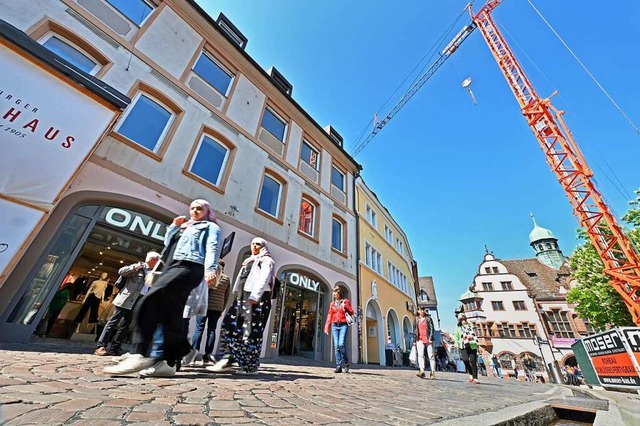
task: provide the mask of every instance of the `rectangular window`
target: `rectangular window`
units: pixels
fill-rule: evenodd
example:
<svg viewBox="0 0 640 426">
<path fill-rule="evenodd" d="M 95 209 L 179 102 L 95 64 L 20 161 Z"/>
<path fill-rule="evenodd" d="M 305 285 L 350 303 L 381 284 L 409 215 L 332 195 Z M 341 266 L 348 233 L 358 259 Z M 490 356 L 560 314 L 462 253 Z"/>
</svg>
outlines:
<svg viewBox="0 0 640 426">
<path fill-rule="evenodd" d="M 383 269 L 382 262 L 382 257 L 380 253 L 367 242 L 365 245 L 365 263 L 372 269 L 381 275 L 383 274 L 382 267 Z"/>
<path fill-rule="evenodd" d="M 377 228 L 377 215 L 375 211 L 368 205 L 366 205 L 366 217 L 368 222 L 375 228 Z"/>
<path fill-rule="evenodd" d="M 533 334 L 530 326 L 528 323 L 524 323 L 520 325 L 519 326 L 519 333 L 521 337 L 533 338 Z"/>
<path fill-rule="evenodd" d="M 301 159 L 315 170 L 319 170 L 320 157 L 320 153 L 313 147 L 305 141 L 303 141 L 301 152 Z"/>
<path fill-rule="evenodd" d="M 284 143 L 285 134 L 286 132 L 286 122 L 278 117 L 277 115 L 268 108 L 264 111 L 261 127 L 267 131 L 281 142 Z"/>
<path fill-rule="evenodd" d="M 316 208 L 314 204 L 304 198 L 301 203 L 299 230 L 304 233 L 310 236 L 314 236 L 315 230 L 315 216 Z"/>
<path fill-rule="evenodd" d="M 398 251 L 401 255 L 404 255 L 404 246 L 402 241 L 398 238 L 396 241 L 396 247 Z"/>
<path fill-rule="evenodd" d="M 506 281 L 508 282 L 501 282 L 502 290 L 508 291 L 513 290 L 512 282 L 510 281 Z"/>
<path fill-rule="evenodd" d="M 508 333 L 509 337 L 517 337 L 515 325 L 513 324 L 509 324 L 508 327 Z"/>
<path fill-rule="evenodd" d="M 86 73 L 94 75 L 100 67 L 98 62 L 94 60 L 84 53 L 78 48 L 69 42 L 56 35 L 51 35 L 42 45 L 55 54 L 59 56 Z"/>
<path fill-rule="evenodd" d="M 338 189 L 343 192 L 345 192 L 345 175 L 341 171 L 334 167 L 332 167 L 331 180 L 331 184 Z"/>
<path fill-rule="evenodd" d="M 496 274 L 499 272 L 497 267 L 492 267 L 492 272 Z"/>
<path fill-rule="evenodd" d="M 385 223 L 384 227 L 385 239 L 391 244 L 393 244 L 393 232 Z"/>
<path fill-rule="evenodd" d="M 489 282 L 484 282 L 482 283 L 483 289 L 483 291 L 494 291 L 493 284 Z"/>
<path fill-rule="evenodd" d="M 335 218 L 332 218 L 332 248 L 340 252 L 344 251 L 343 245 L 344 231 L 344 224 Z"/>
<path fill-rule="evenodd" d="M 227 96 L 233 80 L 233 75 L 222 67 L 222 66 L 210 57 L 204 52 L 202 52 L 198 60 L 193 68 L 193 71 L 221 94 Z"/>
<path fill-rule="evenodd" d="M 268 175 L 265 175 L 263 181 L 259 199 L 258 208 L 274 217 L 278 217 L 282 187 L 282 185 L 276 180 Z"/>
<path fill-rule="evenodd" d="M 569 321 L 567 317 L 567 312 L 563 311 L 553 310 L 548 313 L 548 317 L 553 331 L 556 336 L 564 338 L 570 338 L 574 337 L 572 329 Z"/>
<path fill-rule="evenodd" d="M 502 301 L 492 301 L 491 303 L 494 311 L 505 311 L 504 306 Z"/>
<path fill-rule="evenodd" d="M 506 324 L 500 323 L 496 323 L 496 327 L 497 331 L 499 337 L 506 337 L 506 335 L 505 328 Z"/>
<path fill-rule="evenodd" d="M 196 155 L 193 160 L 190 170 L 191 172 L 216 186 L 219 186 L 229 151 L 227 147 L 211 137 L 205 135 L 202 139 Z"/>
<path fill-rule="evenodd" d="M 136 97 L 117 132 L 153 152 L 157 152 L 173 118 L 173 114 L 166 108 L 145 94 L 141 94 Z"/>
<path fill-rule="evenodd" d="M 485 269 L 484 267 L 485 273 L 489 274 L 491 273 L 491 269 L 489 267 L 485 267 Z"/>
<path fill-rule="evenodd" d="M 150 4 L 143 0 L 106 0 L 110 4 L 121 13 L 138 26 L 140 26 L 153 10 Z"/>
<path fill-rule="evenodd" d="M 515 310 L 518 311 L 526 311 L 527 309 L 524 301 L 513 301 L 513 305 Z"/>
</svg>

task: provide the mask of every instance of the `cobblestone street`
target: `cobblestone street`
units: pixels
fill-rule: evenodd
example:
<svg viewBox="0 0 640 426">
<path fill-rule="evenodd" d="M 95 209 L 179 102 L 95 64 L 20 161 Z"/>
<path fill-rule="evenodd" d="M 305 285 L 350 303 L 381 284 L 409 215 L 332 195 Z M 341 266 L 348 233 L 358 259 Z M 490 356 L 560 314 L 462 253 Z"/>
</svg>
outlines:
<svg viewBox="0 0 640 426">
<path fill-rule="evenodd" d="M 10 425 L 38 424 L 109 425 L 154 424 L 204 424 L 213 423 L 280 424 L 295 425 L 311 423 L 390 424 L 406 425 L 435 423 L 488 412 L 496 413 L 492 420 L 498 421 L 502 409 L 559 397 L 566 389 L 556 386 L 486 378 L 478 385 L 467 383 L 465 374 L 439 373 L 437 380 L 420 379 L 409 369 L 354 366 L 349 374 L 334 374 L 331 366 L 293 357 L 264 362 L 260 375 L 248 378 L 234 375 L 214 375 L 199 367 L 185 369 L 172 379 L 143 379 L 135 377 L 107 377 L 100 370 L 111 363 L 109 358 L 89 355 L 93 347 L 86 343 L 41 340 L 28 345 L 14 344 L 0 344 L 0 423 Z"/>
</svg>

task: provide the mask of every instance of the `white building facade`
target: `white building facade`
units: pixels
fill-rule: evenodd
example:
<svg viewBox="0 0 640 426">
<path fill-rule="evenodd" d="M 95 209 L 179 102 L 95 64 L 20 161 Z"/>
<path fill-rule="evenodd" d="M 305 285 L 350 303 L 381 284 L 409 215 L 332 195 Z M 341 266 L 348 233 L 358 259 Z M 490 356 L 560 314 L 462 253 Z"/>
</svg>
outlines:
<svg viewBox="0 0 640 426">
<path fill-rule="evenodd" d="M 570 271 L 551 231 L 540 227 L 536 224 L 530 235 L 531 246 L 536 250 L 537 258 L 516 260 L 499 260 L 491 253 L 487 252 L 468 291 L 461 296 L 462 310 L 474 325 L 486 362 L 493 355 L 497 356 L 504 372 L 513 377 L 515 366 L 523 374 L 522 358 L 528 354 L 537 361 L 538 375 L 548 378 L 548 372 L 544 365 L 551 363 L 576 365 L 571 346 L 578 338 L 592 332 L 587 323 L 580 319 L 571 305 L 567 304 L 565 296 L 571 285 Z"/>
<path fill-rule="evenodd" d="M 335 284 L 344 287 L 348 297 L 356 297 L 356 228 L 354 208 L 354 177 L 361 167 L 343 150 L 341 136 L 330 126 L 323 129 L 292 98 L 293 88 L 275 68 L 266 73 L 244 50 L 247 40 L 222 14 L 215 23 L 194 1 L 35 0 L 26 2 L 1 0 L 2 18 L 69 62 L 130 97 L 131 103 L 100 144 L 50 213 L 42 220 L 33 238 L 0 275 L 0 340 L 26 341 L 32 335 L 60 284 L 69 279 L 89 281 L 106 271 L 113 283 L 118 265 L 139 260 L 149 249 L 160 250 L 165 227 L 174 216 L 186 214 L 191 199 L 206 198 L 217 212 L 223 238 L 235 233 L 233 249 L 226 257 L 226 273 L 234 276 L 248 252 L 253 236 L 266 238 L 280 276 L 287 284 L 275 302 L 265 336 L 264 356 L 298 355 L 316 359 L 332 360 L 331 340 L 322 333 L 322 324 Z M 80 305 L 72 298 L 61 319 L 70 318 Z M 350 348 L 354 359 L 357 351 L 357 334 L 352 332 Z"/>
</svg>

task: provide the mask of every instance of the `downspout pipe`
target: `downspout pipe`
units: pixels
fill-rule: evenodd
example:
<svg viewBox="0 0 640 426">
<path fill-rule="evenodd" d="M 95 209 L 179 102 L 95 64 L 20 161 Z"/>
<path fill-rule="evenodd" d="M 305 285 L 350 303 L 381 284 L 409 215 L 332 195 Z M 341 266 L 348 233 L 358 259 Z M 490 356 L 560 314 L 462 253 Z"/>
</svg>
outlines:
<svg viewBox="0 0 640 426">
<path fill-rule="evenodd" d="M 356 290 L 358 321 L 358 359 L 357 363 L 360 364 L 362 361 L 362 339 L 363 323 L 365 315 L 362 311 L 361 307 L 360 270 L 360 228 L 359 224 L 360 216 L 357 207 L 357 202 L 358 192 L 356 186 L 356 182 L 360 172 L 356 172 L 353 176 L 353 210 L 355 214 L 356 240 L 356 262 L 355 266 L 356 284 Z"/>
</svg>

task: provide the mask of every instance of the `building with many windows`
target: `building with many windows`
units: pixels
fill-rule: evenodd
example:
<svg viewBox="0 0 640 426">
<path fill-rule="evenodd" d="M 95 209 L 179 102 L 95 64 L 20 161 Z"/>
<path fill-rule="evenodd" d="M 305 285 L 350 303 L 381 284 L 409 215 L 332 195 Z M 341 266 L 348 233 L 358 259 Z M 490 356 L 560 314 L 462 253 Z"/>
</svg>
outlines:
<svg viewBox="0 0 640 426">
<path fill-rule="evenodd" d="M 572 284 L 570 270 L 553 234 L 550 230 L 541 227 L 534 221 L 534 228 L 529 235 L 530 243 L 536 253 L 536 258 L 515 260 L 500 260 L 487 251 L 471 286 L 460 298 L 462 305 L 459 310 L 464 311 L 475 327 L 481 346 L 487 355 L 496 354 L 505 372 L 513 376 L 514 365 L 522 372 L 522 359 L 526 353 L 530 355 L 537 361 L 539 374 L 547 376 L 544 365 L 556 361 L 561 365 L 570 364 L 575 365 L 575 357 L 570 347 L 577 339 L 593 332 L 588 323 L 578 317 L 573 307 L 566 300 L 566 295 Z"/>
<path fill-rule="evenodd" d="M 331 300 L 331 288 L 336 285 L 344 287 L 347 297 L 356 298 L 356 226 L 354 180 L 361 166 L 343 150 L 341 135 L 331 126 L 322 127 L 293 99 L 293 86 L 275 67 L 266 71 L 244 51 L 248 40 L 222 13 L 215 21 L 192 0 L 34 0 L 25 2 L 0 0 L 3 19 L 57 56 L 57 60 L 128 95 L 131 102 L 114 125 L 110 127 L 88 159 L 18 253 L 0 275 L 0 339 L 27 341 L 37 328 L 61 283 L 73 282 L 72 297 L 62 311 L 51 333 L 64 338 L 74 331 L 69 327 L 88 285 L 104 272 L 112 284 L 121 265 L 141 260 L 147 251 L 161 249 L 166 225 L 177 215 L 187 214 L 190 199 L 209 199 L 218 216 L 223 238 L 235 234 L 233 248 L 225 259 L 227 273 L 234 275 L 249 252 L 249 244 L 254 235 L 266 238 L 284 286 L 279 299 L 275 301 L 265 338 L 265 356 L 296 355 L 325 360 L 333 359 L 332 341 L 322 333 L 322 320 Z M 399 264 L 394 280 L 404 287 L 405 266 Z M 355 356 L 357 349 L 357 333 L 350 333 L 350 346 Z"/>
<path fill-rule="evenodd" d="M 416 291 L 417 273 L 407 237 L 401 228 L 375 194 L 359 176 L 356 180 L 356 208 L 358 217 L 359 269 L 359 285 L 360 289 L 358 307 L 361 314 L 361 360 L 365 363 L 377 363 L 384 364 L 386 360 L 385 347 L 390 343 L 399 348 L 403 352 L 409 351 L 412 343 L 413 323 L 416 312 Z"/>
</svg>

